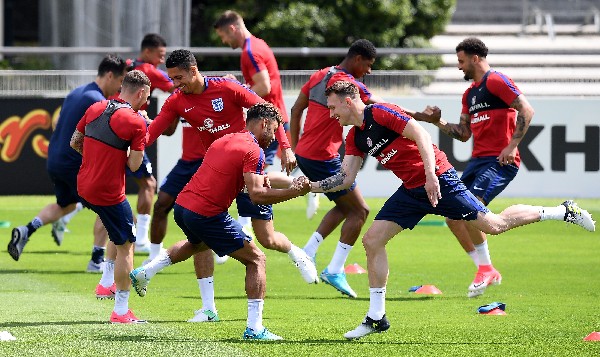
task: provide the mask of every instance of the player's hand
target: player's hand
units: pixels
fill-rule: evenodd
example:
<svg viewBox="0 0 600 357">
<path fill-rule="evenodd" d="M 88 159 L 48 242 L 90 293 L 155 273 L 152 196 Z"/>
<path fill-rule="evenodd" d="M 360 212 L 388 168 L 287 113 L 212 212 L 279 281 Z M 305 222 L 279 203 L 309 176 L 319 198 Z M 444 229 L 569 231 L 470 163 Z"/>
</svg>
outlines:
<svg viewBox="0 0 600 357">
<path fill-rule="evenodd" d="M 311 184 L 309 179 L 305 176 L 301 176 L 294 179 L 292 183 L 292 188 L 293 188 L 299 191 L 299 195 L 304 195 L 309 192 L 310 192 Z"/>
<path fill-rule="evenodd" d="M 514 164 L 516 155 L 517 153 L 517 148 L 512 148 L 511 146 L 507 146 L 502 150 L 500 154 L 497 158 L 500 165 L 503 166 L 507 165 Z"/>
<path fill-rule="evenodd" d="M 296 158 L 291 148 L 288 148 L 281 151 L 281 167 L 282 165 L 281 172 L 285 171 L 288 175 L 292 172 L 297 165 Z"/>
<path fill-rule="evenodd" d="M 435 106 L 427 106 L 422 112 L 418 113 L 415 117 L 416 120 L 423 121 L 430 123 L 435 124 L 439 122 L 441 118 L 441 110 L 439 107 Z"/>
<path fill-rule="evenodd" d="M 439 180 L 437 176 L 431 176 L 433 177 L 428 177 L 426 178 L 425 189 L 427 193 L 428 198 L 433 207 L 437 206 L 438 202 L 442 197 L 440 189 Z"/>
<path fill-rule="evenodd" d="M 263 187 L 270 188 L 271 188 L 271 186 L 269 178 L 267 175 L 264 175 L 264 180 Z"/>
</svg>

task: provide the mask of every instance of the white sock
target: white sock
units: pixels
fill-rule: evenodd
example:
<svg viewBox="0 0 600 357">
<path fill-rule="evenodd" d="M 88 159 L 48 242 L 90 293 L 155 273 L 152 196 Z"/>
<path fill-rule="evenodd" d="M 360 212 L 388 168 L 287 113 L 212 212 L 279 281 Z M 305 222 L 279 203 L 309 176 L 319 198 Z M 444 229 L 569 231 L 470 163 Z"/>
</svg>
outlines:
<svg viewBox="0 0 600 357">
<path fill-rule="evenodd" d="M 327 268 L 329 274 L 338 274 L 344 272 L 344 265 L 349 254 L 353 246 L 340 242 L 338 242 L 335 252 L 332 259 Z"/>
<path fill-rule="evenodd" d="M 385 306 L 386 287 L 380 288 L 369 288 L 370 294 L 370 301 L 369 310 L 367 316 L 374 320 L 380 320 L 385 314 Z"/>
<path fill-rule="evenodd" d="M 537 207 L 540 213 L 540 221 L 549 220 L 556 220 L 563 221 L 566 213 L 566 207 L 562 205 L 558 205 L 560 206 L 552 207 L 543 207 L 541 206 Z"/>
<path fill-rule="evenodd" d="M 315 256 L 320 244 L 322 243 L 324 239 L 320 233 L 316 232 L 314 232 L 311 236 L 303 249 L 309 257 L 311 257 Z"/>
<path fill-rule="evenodd" d="M 68 224 L 71 219 L 80 211 L 83 209 L 83 205 L 79 202 L 77 202 L 75 210 L 65 215 L 61 218 L 64 224 Z"/>
<path fill-rule="evenodd" d="M 306 253 L 301 249 L 293 244 L 291 244 L 291 248 L 289 252 L 287 253 L 290 258 L 295 262 L 297 262 L 299 258 L 300 257 L 305 255 Z"/>
<path fill-rule="evenodd" d="M 137 214 L 136 233 L 136 244 L 141 245 L 145 245 L 148 241 L 148 233 L 150 225 L 151 219 L 151 215 L 147 214 Z"/>
<path fill-rule="evenodd" d="M 123 315 L 127 313 L 129 309 L 128 308 L 128 302 L 130 291 L 128 290 L 116 290 L 115 295 L 115 301 L 114 312 L 119 315 Z"/>
<path fill-rule="evenodd" d="M 167 251 L 162 251 L 159 255 L 145 266 L 144 266 L 146 274 L 146 279 L 150 279 L 160 271 L 166 267 L 172 264 L 169 256 Z"/>
<path fill-rule="evenodd" d="M 114 260 L 106 260 L 102 263 L 102 275 L 99 284 L 106 288 L 109 288 L 114 282 L 114 267 L 115 263 Z"/>
<path fill-rule="evenodd" d="M 248 299 L 248 315 L 247 326 L 251 329 L 256 332 L 261 332 L 264 328 L 262 321 L 262 315 L 264 303 L 264 299 Z"/>
<path fill-rule="evenodd" d="M 151 247 L 149 257 L 150 260 L 152 260 L 157 257 L 162 250 L 163 248 L 163 243 L 155 244 L 156 243 L 151 243 Z"/>
<path fill-rule="evenodd" d="M 477 253 L 478 259 L 478 264 L 481 265 L 491 265 L 491 259 L 488 247 L 487 240 L 486 240 L 482 243 L 474 246 Z"/>
<path fill-rule="evenodd" d="M 479 265 L 479 260 L 477 250 L 472 250 L 474 251 L 467 252 L 467 253 L 473 261 L 476 266 L 478 267 Z"/>
<path fill-rule="evenodd" d="M 237 220 L 239 224 L 243 226 L 242 227 L 246 226 L 251 225 L 251 219 L 252 218 L 248 217 L 239 216 Z"/>
<path fill-rule="evenodd" d="M 202 309 L 205 310 L 205 309 L 210 310 L 215 313 L 217 312 L 215 305 L 214 296 L 214 291 L 213 276 L 206 278 L 197 279 L 198 284 L 202 301 Z"/>
</svg>

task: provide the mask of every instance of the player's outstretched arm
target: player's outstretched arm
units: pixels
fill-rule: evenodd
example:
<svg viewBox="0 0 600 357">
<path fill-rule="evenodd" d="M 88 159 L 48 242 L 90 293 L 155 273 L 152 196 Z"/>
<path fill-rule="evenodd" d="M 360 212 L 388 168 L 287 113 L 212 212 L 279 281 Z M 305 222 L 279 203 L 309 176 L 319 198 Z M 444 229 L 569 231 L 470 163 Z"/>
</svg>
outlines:
<svg viewBox="0 0 600 357">
<path fill-rule="evenodd" d="M 363 158 L 359 156 L 355 156 L 346 154 L 344 158 L 340 172 L 323 180 L 315 182 L 311 182 L 311 192 L 328 192 L 344 190 L 350 187 L 353 183 L 362 164 Z"/>
<path fill-rule="evenodd" d="M 298 184 L 292 184 L 290 188 L 276 189 L 270 187 L 266 187 L 265 182 L 265 176 L 247 171 L 244 175 L 244 179 L 250 198 L 254 204 L 274 204 L 304 195 L 310 191 L 310 185 L 308 180 L 300 185 Z"/>
</svg>

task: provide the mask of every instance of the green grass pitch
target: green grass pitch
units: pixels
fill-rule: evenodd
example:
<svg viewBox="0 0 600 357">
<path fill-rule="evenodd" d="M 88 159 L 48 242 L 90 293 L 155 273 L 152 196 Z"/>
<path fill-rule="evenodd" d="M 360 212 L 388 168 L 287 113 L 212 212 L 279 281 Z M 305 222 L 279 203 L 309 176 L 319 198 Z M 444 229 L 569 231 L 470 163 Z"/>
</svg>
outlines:
<svg viewBox="0 0 600 357">
<path fill-rule="evenodd" d="M 395 237 L 388 245 L 390 267 L 386 308 L 391 327 L 387 333 L 370 335 L 358 341 L 345 341 L 343 334 L 361 322 L 368 308 L 368 283 L 366 274 L 348 276 L 349 283 L 359 295 L 357 299 L 347 299 L 326 284 L 306 285 L 286 254 L 267 251 L 267 291 L 263 324 L 286 340 L 272 343 L 250 342 L 241 340 L 247 312 L 242 265 L 233 260 L 215 267 L 215 292 L 221 323 L 193 324 L 185 322 L 201 304 L 191 260 L 167 268 L 152 280 L 147 297 L 141 298 L 132 292 L 129 305 L 139 317 L 149 320 L 147 325 L 112 325 L 107 322 L 114 302 L 95 300 L 94 289 L 101 276 L 84 272 L 91 253 L 93 213 L 85 209 L 71 221 L 62 246 L 56 247 L 50 235 L 50 226 L 43 227 L 32 237 L 18 263 L 5 252 L 12 227 L 28 222 L 43 206 L 54 199 L 49 196 L 21 197 L 0 197 L 0 221 L 11 221 L 11 228 L 0 228 L 0 331 L 8 331 L 18 339 L 0 343 L 0 356 L 359 356 L 600 356 L 600 342 L 587 342 L 582 339 L 593 331 L 600 331 L 600 235 L 560 222 L 544 222 L 520 228 L 489 239 L 493 263 L 503 276 L 503 285 L 490 287 L 483 296 L 471 299 L 466 298 L 466 289 L 475 274 L 475 267 L 445 226 L 420 225 Z M 275 206 L 275 226 L 301 248 L 331 204 L 322 198 L 318 215 L 310 221 L 305 218 L 305 199 L 297 199 Z M 318 270 L 322 271 L 330 259 L 339 236 L 339 230 L 325 240 L 317 255 Z M 498 199 L 489 207 L 496 212 L 516 202 L 546 205 L 559 204 L 563 199 L 524 199 Z M 477 307 L 496 301 L 506 303 L 506 316 L 477 315 Z M 435 284 L 444 294 L 436 296 L 416 295 L 408 292 L 409 286 Z M 351 252 L 347 264 L 357 263 L 366 268 L 366 258 L 360 240 Z M 165 246 L 184 238 L 171 216 Z M 600 218 L 600 200 L 580 199 L 579 204 Z M 371 221 L 383 203 L 384 199 L 368 199 Z M 135 266 L 139 266 L 146 256 L 136 255 Z M 427 221 L 441 221 L 440 217 L 428 216 Z M 134 208 L 136 197 L 129 197 Z"/>
</svg>

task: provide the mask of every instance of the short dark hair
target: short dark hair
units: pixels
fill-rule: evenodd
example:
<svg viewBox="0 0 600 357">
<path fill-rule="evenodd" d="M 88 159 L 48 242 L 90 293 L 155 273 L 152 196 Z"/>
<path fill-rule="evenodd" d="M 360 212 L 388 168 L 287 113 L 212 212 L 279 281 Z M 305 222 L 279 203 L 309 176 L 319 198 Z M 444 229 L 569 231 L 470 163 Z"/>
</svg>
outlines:
<svg viewBox="0 0 600 357">
<path fill-rule="evenodd" d="M 223 13 L 218 18 L 213 25 L 214 29 L 219 29 L 226 26 L 233 25 L 231 24 L 239 25 L 243 20 L 242 16 L 238 13 L 232 10 L 228 10 Z"/>
<path fill-rule="evenodd" d="M 148 33 L 150 34 L 146 34 L 142 40 L 141 45 L 141 49 L 142 51 L 147 48 L 153 49 L 156 48 L 161 47 L 165 47 L 167 46 L 166 42 L 164 38 L 158 34 L 152 33 Z"/>
<path fill-rule="evenodd" d="M 349 97 L 354 100 L 358 95 L 359 91 L 357 86 L 351 82 L 347 81 L 337 81 L 333 83 L 333 84 L 326 88 L 325 92 L 326 96 L 333 94 L 335 94 L 341 97 Z"/>
<path fill-rule="evenodd" d="M 346 56 L 346 58 L 350 58 L 354 57 L 358 55 L 362 56 L 363 58 L 371 60 L 376 58 L 376 49 L 370 41 L 366 39 L 359 39 L 354 42 L 350 47 Z"/>
<path fill-rule="evenodd" d="M 132 70 L 126 74 L 123 80 L 122 87 L 122 91 L 134 92 L 141 88 L 141 87 L 146 86 L 151 87 L 151 82 L 145 73 L 139 70 Z"/>
<path fill-rule="evenodd" d="M 261 102 L 263 103 L 258 103 L 249 108 L 247 112 L 247 116 L 246 121 L 249 122 L 256 120 L 267 119 L 270 121 L 276 121 L 279 125 L 283 125 L 283 119 L 279 110 L 276 106 L 271 103 L 267 102 Z"/>
<path fill-rule="evenodd" d="M 488 49 L 484 42 L 479 39 L 474 37 L 470 37 L 465 39 L 456 46 L 456 53 L 462 51 L 468 55 L 477 55 L 483 58 L 487 57 Z"/>
<path fill-rule="evenodd" d="M 176 67 L 185 70 L 189 70 L 193 66 L 197 66 L 197 61 L 193 54 L 188 50 L 183 49 L 179 49 L 172 52 L 168 57 L 165 64 L 167 68 L 174 68 Z"/>
<path fill-rule="evenodd" d="M 112 72 L 116 76 L 120 76 L 124 73 L 126 66 L 126 61 L 122 58 L 113 54 L 107 54 L 102 60 L 99 65 L 97 75 L 100 77 L 102 77 L 109 72 Z"/>
</svg>

